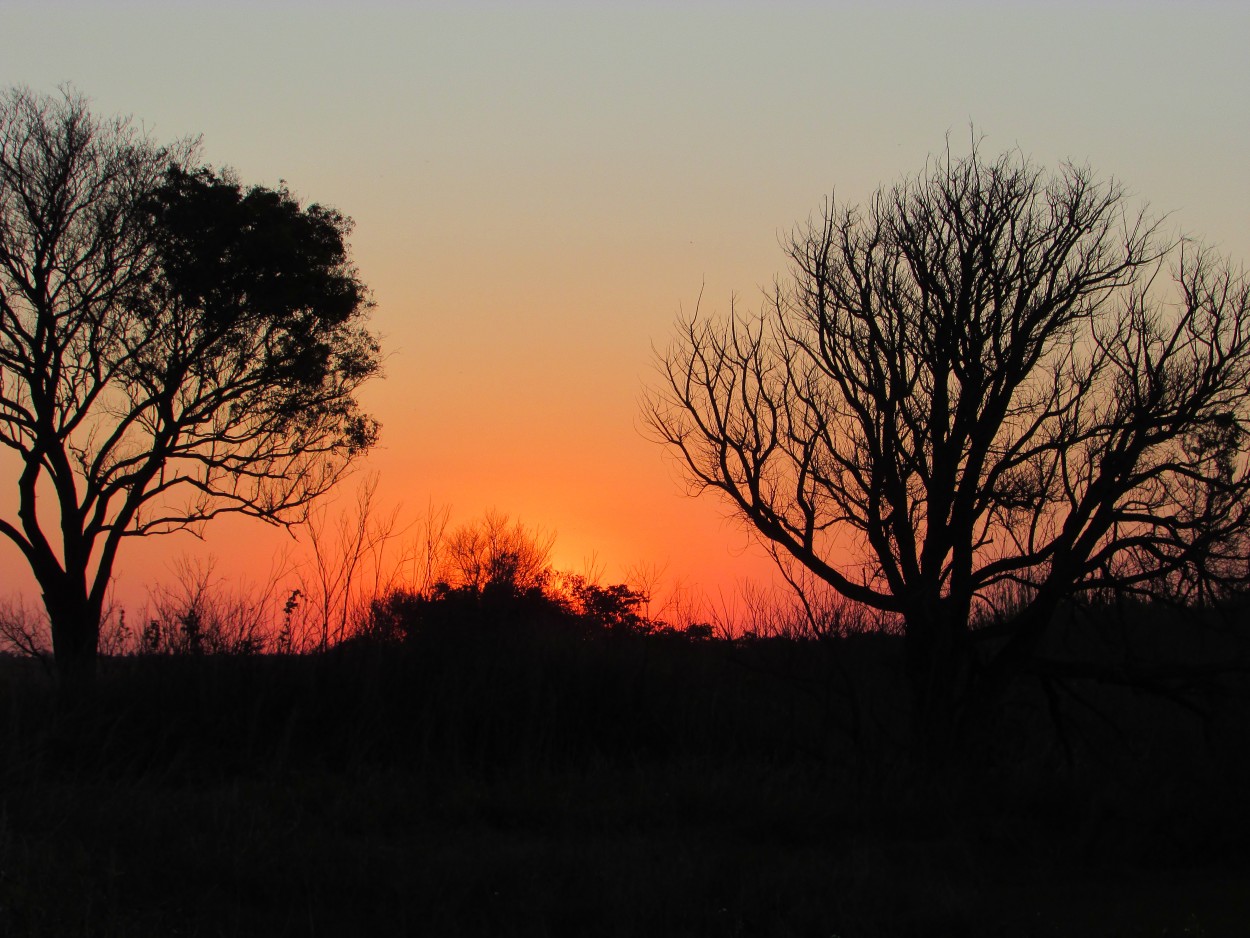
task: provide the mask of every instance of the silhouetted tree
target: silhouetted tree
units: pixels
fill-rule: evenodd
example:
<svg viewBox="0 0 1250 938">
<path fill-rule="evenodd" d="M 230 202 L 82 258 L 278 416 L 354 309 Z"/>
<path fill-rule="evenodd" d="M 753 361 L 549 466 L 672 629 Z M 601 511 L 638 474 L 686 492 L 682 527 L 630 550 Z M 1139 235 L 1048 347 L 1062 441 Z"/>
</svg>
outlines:
<svg viewBox="0 0 1250 938">
<path fill-rule="evenodd" d="M 355 504 L 331 518 L 324 503 L 310 511 L 303 526 L 309 544 L 309 555 L 299 574 L 299 594 L 303 601 L 304 624 L 310 626 L 312 646 L 323 652 L 367 626 L 373 600 L 395 590 L 402 560 L 388 561 L 387 550 L 404 532 L 398 528 L 398 508 L 383 512 L 378 509 L 376 498 L 378 478 L 375 474 L 361 483 L 356 492 Z M 291 614 L 286 616 L 287 636 L 293 640 Z M 301 604 L 291 607 L 292 614 Z"/>
<path fill-rule="evenodd" d="M 647 594 L 622 583 L 603 585 L 578 574 L 560 574 L 556 593 L 572 613 L 581 617 L 595 627 L 630 632 L 649 632 L 654 625 L 642 612 L 649 599 Z"/>
<path fill-rule="evenodd" d="M 354 394 L 378 369 L 378 345 L 364 323 L 371 302 L 349 259 L 345 241 L 351 221 L 319 204 L 305 207 L 285 188 L 243 187 L 229 175 L 193 166 L 194 145 L 157 146 L 125 120 L 98 120 L 74 92 L 46 98 L 18 88 L 0 97 L 0 441 L 19 461 L 16 518 L 0 518 L 0 531 L 21 549 L 43 592 L 59 670 L 66 677 L 92 672 L 103 601 L 122 539 L 193 528 L 219 514 L 232 511 L 279 523 L 333 485 L 350 459 L 373 443 L 377 424 L 359 411 Z"/>
<path fill-rule="evenodd" d="M 519 594 L 542 589 L 551 573 L 550 554 L 555 538 L 554 534 L 530 529 L 520 521 L 511 521 L 506 514 L 488 512 L 481 520 L 461 525 L 448 535 L 443 546 L 443 580 L 450 587 L 480 594 L 489 589 Z"/>
<path fill-rule="evenodd" d="M 261 653 L 271 640 L 278 650 L 284 650 L 282 628 L 289 616 L 280 623 L 275 621 L 274 609 L 282 570 L 276 566 L 253 587 L 215 575 L 214 560 L 182 557 L 170 563 L 171 579 L 149 590 L 147 621 L 137 645 L 125 650 L 146 654 L 183 654 L 244 655 Z"/>
<path fill-rule="evenodd" d="M 695 490 L 719 491 L 785 563 L 798 563 L 850 599 L 901 618 L 918 728 L 932 734 L 950 726 L 972 684 L 989 693 L 1030 659 L 1058 605 L 1078 591 L 1102 589 L 1191 597 L 1240 581 L 1246 576 L 1248 398 L 1250 394 L 1250 288 L 1243 270 L 1185 239 L 1169 240 L 1144 212 L 1128 208 L 1122 187 L 1071 164 L 1048 176 L 1016 151 L 987 162 L 974 146 L 968 157 L 938 156 L 916 177 L 879 190 L 864 207 L 834 202 L 790 239 L 791 278 L 778 283 L 761 313 L 711 321 L 695 313 L 660 362 L 662 381 L 645 408 L 648 425 L 681 459 Z M 994 592 L 1014 583 L 1020 607 L 978 672 L 969 623 L 991 617 Z"/>
</svg>

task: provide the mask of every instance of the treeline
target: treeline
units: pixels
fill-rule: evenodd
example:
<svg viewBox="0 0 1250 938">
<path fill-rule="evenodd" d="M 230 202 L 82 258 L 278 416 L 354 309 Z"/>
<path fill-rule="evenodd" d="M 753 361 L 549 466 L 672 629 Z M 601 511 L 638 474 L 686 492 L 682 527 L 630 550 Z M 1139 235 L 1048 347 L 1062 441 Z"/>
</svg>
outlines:
<svg viewBox="0 0 1250 938">
<path fill-rule="evenodd" d="M 157 649 L 103 658 L 89 697 L 60 694 L 33 660 L 0 661 L 0 793 L 7 811 L 0 833 L 0 933 L 19 935 L 299 934 L 310 928 L 331 933 L 488 935 L 635 934 L 912 936 L 1099 935 L 1239 934 L 1243 909 L 1217 878 L 1250 858 L 1247 631 L 1245 606 L 1178 610 L 1108 599 L 1064 608 L 1037 663 L 997 705 L 967 724 L 958 748 L 934 764 L 915 743 L 902 636 L 843 607 L 810 607 L 821 631 L 784 606 L 755 617 L 755 632 L 677 626 L 649 613 L 640 590 L 554 574 L 513 551 L 466 550 L 492 527 L 476 523 L 444 539 L 483 564 L 441 564 L 430 586 L 389 589 L 373 598 L 347 637 L 318 652 L 319 628 L 298 654 L 275 654 L 274 634 L 231 655 L 202 631 L 198 654 L 177 617 Z M 535 532 L 511 522 L 493 525 L 498 545 L 509 531 Z"/>
<path fill-rule="evenodd" d="M 327 651 L 345 643 L 402 643 L 417 628 L 474 627 L 484 622 L 542 622 L 550 629 L 676 634 L 699 639 L 740 630 L 735 622 L 674 598 L 656 600 L 657 570 L 637 571 L 629 583 L 605 583 L 596 569 L 581 573 L 555 570 L 550 558 L 556 535 L 493 511 L 478 519 L 451 528 L 448 509 L 432 510 L 414 523 L 401 527 L 396 510 L 386 514 L 375 506 L 376 477 L 359 486 L 354 504 L 333 515 L 325 505 L 313 513 L 300 532 L 304 550 L 299 561 L 279 557 L 261 582 L 250 586 L 219 575 L 212 560 L 181 558 L 172 564 L 167 578 L 150 588 L 147 602 L 138 613 L 121 606 L 107 608 L 100 627 L 100 652 L 102 656 L 302 654 Z M 0 604 L 0 651 L 52 661 L 51 639 L 46 613 L 15 596 Z M 770 607 L 775 597 L 751 594 L 753 620 L 770 631 L 781 609 Z"/>
</svg>

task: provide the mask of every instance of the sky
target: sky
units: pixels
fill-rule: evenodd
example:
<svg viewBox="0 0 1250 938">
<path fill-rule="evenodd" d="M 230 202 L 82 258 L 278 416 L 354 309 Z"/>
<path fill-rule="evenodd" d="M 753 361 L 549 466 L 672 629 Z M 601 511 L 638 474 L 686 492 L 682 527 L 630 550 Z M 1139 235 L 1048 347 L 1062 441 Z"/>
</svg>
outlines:
<svg viewBox="0 0 1250 938">
<path fill-rule="evenodd" d="M 724 504 L 709 495 L 689 498 L 676 463 L 642 431 L 638 406 L 679 313 L 727 311 L 731 300 L 753 306 L 785 264 L 779 241 L 833 193 L 850 203 L 923 168 L 927 155 L 947 145 L 961 152 L 975 129 L 985 153 L 1018 147 L 1044 167 L 1069 159 L 1119 181 L 1179 227 L 1241 260 L 1250 259 L 1250 6 L 1232 3 L 514 3 L 132 3 L 0 0 L 0 86 L 25 85 L 44 93 L 71 82 L 101 115 L 130 114 L 159 142 L 198 135 L 205 159 L 253 184 L 287 183 L 303 199 L 332 205 L 354 219 L 353 257 L 376 302 L 372 324 L 384 339 L 385 373 L 362 397 L 384 426 L 381 443 L 357 475 L 377 474 L 381 503 L 415 519 L 429 504 L 450 506 L 454 524 L 496 509 L 556 533 L 556 565 L 579 571 L 593 555 L 610 581 L 640 564 L 664 569 L 666 582 L 724 595 L 746 579 L 769 580 L 770 565 Z M 184 535 L 130 548 L 118 565 L 119 590 L 134 597 L 179 553 L 211 553 L 225 576 L 254 575 L 289 538 L 256 522 L 231 521 L 210 526 L 202 544 Z M 15 590 L 29 587 L 16 549 L 0 545 L 0 567 Z"/>
</svg>

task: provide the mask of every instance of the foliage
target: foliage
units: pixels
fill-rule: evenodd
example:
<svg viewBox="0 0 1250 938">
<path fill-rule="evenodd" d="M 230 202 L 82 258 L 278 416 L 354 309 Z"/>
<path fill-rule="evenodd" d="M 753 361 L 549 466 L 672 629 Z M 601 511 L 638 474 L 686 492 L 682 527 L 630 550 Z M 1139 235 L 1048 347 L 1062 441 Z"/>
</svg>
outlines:
<svg viewBox="0 0 1250 938">
<path fill-rule="evenodd" d="M 429 586 L 396 587 L 376 593 L 371 618 L 363 636 L 386 641 L 406 641 L 421 631 L 457 631 L 466 633 L 503 628 L 516 630 L 568 632 L 585 635 L 599 632 L 644 633 L 661 630 L 673 633 L 679 630 L 643 612 L 650 602 L 649 593 L 622 583 L 603 585 L 582 575 L 555 571 L 548 562 L 555 535 L 525 525 L 495 511 L 456 528 L 429 555 L 440 558 L 429 567 L 438 572 Z"/>
<path fill-rule="evenodd" d="M 244 187 L 229 174 L 195 166 L 196 146 L 186 142 L 160 148 L 125 120 L 101 121 L 72 91 L 45 98 L 17 88 L 0 99 L 0 441 L 19 465 L 15 512 L 0 519 L 0 532 L 22 551 L 43 592 L 58 663 L 66 673 L 90 671 L 112 568 L 123 538 L 191 529 L 227 511 L 284 523 L 333 485 L 353 458 L 373 444 L 378 428 L 357 406 L 355 392 L 378 371 L 379 345 L 364 323 L 371 302 L 347 255 L 348 218 L 319 205 L 304 206 L 287 188 Z"/>
</svg>

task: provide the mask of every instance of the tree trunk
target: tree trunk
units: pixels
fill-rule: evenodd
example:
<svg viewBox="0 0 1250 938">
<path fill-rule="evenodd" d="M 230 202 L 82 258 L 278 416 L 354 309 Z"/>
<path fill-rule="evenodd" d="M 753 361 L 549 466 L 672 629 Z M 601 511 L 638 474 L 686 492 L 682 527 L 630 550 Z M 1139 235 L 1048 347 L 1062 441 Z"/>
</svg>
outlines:
<svg viewBox="0 0 1250 938">
<path fill-rule="evenodd" d="M 43 596 L 50 623 L 56 671 L 63 687 L 77 689 L 89 687 L 95 679 L 101 611 L 86 595 L 84 590 L 71 588 L 54 591 L 45 589 Z"/>
<path fill-rule="evenodd" d="M 1011 623 L 1011 630 L 1005 642 L 987 663 L 978 682 L 974 703 L 977 710 L 988 710 L 999 702 L 1012 684 L 1031 663 L 1059 607 L 1060 600 L 1066 591 L 1052 588 L 1042 590 L 1033 600 Z"/>
<path fill-rule="evenodd" d="M 906 618 L 904 642 L 906 674 L 911 696 L 913 734 L 917 753 L 924 762 L 943 763 L 952 755 L 957 742 L 957 730 L 970 687 L 972 670 L 966 613 L 961 615 L 959 603 L 945 598 L 935 604 L 929 605 Z"/>
</svg>

